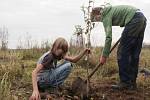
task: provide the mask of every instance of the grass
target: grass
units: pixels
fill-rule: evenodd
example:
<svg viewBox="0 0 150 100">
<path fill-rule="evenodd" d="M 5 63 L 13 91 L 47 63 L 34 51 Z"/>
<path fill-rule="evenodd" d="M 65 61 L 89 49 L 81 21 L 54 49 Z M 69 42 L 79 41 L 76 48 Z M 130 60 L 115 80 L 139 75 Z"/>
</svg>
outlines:
<svg viewBox="0 0 150 100">
<path fill-rule="evenodd" d="M 36 65 L 36 62 L 38 59 L 46 50 L 10 50 L 6 51 L 0 51 L 0 100 L 28 100 L 29 96 L 31 95 L 32 91 L 31 74 Z M 116 62 L 116 49 L 111 55 L 107 63 L 99 69 L 98 70 L 91 80 L 95 84 L 100 82 L 107 83 L 116 82 L 119 80 L 117 63 Z M 86 74 L 87 62 L 83 59 L 78 62 L 77 64 L 73 64 L 73 68 L 72 72 L 69 77 L 66 81 L 67 84 L 71 84 L 71 83 L 76 76 L 79 76 L 83 78 L 86 78 Z M 141 73 L 139 76 L 137 80 L 139 88 L 142 90 L 140 94 L 147 95 L 147 90 L 149 94 L 150 92 L 150 77 L 144 78 Z M 140 66 L 140 68 L 146 68 L 150 69 L 150 57 L 149 52 L 150 54 L 150 49 L 146 48 L 144 48 L 141 53 Z M 102 48 L 93 48 L 92 51 L 92 56 L 90 56 L 89 64 L 90 70 L 88 71 L 91 71 L 95 66 L 98 62 L 99 57 L 101 49 Z M 79 53 L 75 48 L 71 48 L 69 53 L 70 55 L 74 55 Z M 145 95 L 146 99 L 144 100 L 150 100 Z M 103 88 L 99 89 L 99 90 L 103 90 Z M 81 50 L 80 47 L 78 50 Z M 102 93 L 102 91 L 101 92 L 98 93 Z"/>
</svg>

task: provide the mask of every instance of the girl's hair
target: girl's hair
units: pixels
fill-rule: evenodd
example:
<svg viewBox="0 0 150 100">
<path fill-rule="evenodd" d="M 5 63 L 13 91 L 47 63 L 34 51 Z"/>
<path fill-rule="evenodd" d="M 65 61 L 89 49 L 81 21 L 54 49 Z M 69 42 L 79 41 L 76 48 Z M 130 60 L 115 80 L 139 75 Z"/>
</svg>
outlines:
<svg viewBox="0 0 150 100">
<path fill-rule="evenodd" d="M 62 49 L 65 55 L 66 52 L 67 54 L 68 48 L 68 42 L 63 38 L 57 38 L 53 44 L 52 47 L 51 52 L 54 53 L 56 53 L 54 52 L 58 49 Z"/>
</svg>

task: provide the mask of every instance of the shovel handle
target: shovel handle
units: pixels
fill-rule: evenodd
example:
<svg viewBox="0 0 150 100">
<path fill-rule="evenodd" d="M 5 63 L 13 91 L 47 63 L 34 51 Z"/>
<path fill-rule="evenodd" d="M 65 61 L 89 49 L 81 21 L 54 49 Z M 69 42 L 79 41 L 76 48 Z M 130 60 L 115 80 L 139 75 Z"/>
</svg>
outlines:
<svg viewBox="0 0 150 100">
<path fill-rule="evenodd" d="M 99 67 L 103 65 L 104 64 L 98 63 L 92 72 L 89 74 L 88 79 L 90 79 L 98 69 Z M 119 38 L 119 39 L 113 46 L 110 51 L 110 53 L 113 51 L 120 41 L 121 38 Z"/>
</svg>

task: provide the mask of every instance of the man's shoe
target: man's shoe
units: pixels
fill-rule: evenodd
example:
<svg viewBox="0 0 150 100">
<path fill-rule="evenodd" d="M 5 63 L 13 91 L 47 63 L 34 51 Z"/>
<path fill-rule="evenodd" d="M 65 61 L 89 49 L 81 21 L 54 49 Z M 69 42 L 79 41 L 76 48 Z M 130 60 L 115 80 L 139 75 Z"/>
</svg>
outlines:
<svg viewBox="0 0 150 100">
<path fill-rule="evenodd" d="M 131 84 L 128 88 L 128 90 L 136 90 L 137 88 L 137 84 L 135 83 L 133 84 Z"/>
<path fill-rule="evenodd" d="M 125 83 L 120 82 L 122 83 L 120 83 L 116 85 L 112 85 L 111 88 L 114 90 L 123 90 L 132 88 L 133 87 L 129 84 Z"/>
</svg>

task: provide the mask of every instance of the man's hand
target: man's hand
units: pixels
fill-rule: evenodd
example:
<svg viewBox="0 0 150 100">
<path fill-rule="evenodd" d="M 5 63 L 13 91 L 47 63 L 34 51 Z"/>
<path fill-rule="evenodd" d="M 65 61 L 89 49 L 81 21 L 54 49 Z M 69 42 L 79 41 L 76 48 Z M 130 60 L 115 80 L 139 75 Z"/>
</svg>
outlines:
<svg viewBox="0 0 150 100">
<path fill-rule="evenodd" d="M 102 65 L 106 63 L 107 57 L 101 56 L 100 59 L 100 64 L 102 64 Z"/>
<path fill-rule="evenodd" d="M 29 100 L 41 100 L 40 96 L 39 91 L 33 91 L 32 95 Z"/>
</svg>

